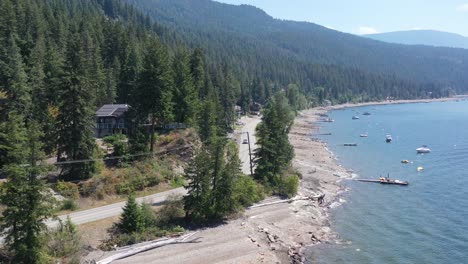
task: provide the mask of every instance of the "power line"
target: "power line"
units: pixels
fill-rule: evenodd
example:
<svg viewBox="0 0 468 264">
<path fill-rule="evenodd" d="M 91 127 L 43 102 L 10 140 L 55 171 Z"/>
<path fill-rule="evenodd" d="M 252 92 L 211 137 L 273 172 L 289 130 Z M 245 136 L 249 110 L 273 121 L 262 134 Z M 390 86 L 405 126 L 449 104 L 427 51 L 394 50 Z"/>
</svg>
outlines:
<svg viewBox="0 0 468 264">
<path fill-rule="evenodd" d="M 56 162 L 52 164 L 47 164 L 50 165 L 62 165 L 71 164 L 86 163 L 98 161 L 104 161 L 134 157 L 148 156 L 153 155 L 160 156 L 165 155 L 178 150 L 185 149 L 189 148 L 192 145 L 185 145 L 185 146 L 169 150 L 162 151 L 154 153 L 150 152 L 142 153 L 117 156 L 102 158 L 91 159 L 73 160 L 68 161 Z M 23 167 L 27 167 L 31 165 L 29 164 L 22 164 L 19 166 Z"/>
</svg>

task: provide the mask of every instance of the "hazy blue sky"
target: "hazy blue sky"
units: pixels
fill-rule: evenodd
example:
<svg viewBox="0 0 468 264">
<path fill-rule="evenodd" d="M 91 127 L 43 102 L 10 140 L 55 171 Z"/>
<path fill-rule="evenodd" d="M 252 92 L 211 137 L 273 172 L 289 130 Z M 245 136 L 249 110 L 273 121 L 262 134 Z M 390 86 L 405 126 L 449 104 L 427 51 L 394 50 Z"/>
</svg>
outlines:
<svg viewBox="0 0 468 264">
<path fill-rule="evenodd" d="M 343 0 L 216 0 L 220 2 L 235 4 L 248 4 L 256 6 L 264 10 L 273 17 L 291 20 L 312 22 L 341 31 L 357 34 L 362 34 L 417 29 L 432 29 L 456 33 L 468 36 L 468 0 Z"/>
</svg>

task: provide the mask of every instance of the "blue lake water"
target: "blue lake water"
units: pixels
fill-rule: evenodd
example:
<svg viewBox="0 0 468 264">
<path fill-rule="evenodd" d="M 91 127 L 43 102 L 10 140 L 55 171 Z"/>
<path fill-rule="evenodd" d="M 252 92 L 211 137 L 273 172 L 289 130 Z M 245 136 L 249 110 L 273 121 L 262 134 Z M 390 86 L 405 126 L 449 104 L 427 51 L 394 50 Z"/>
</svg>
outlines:
<svg viewBox="0 0 468 264">
<path fill-rule="evenodd" d="M 323 137 L 342 165 L 355 171 L 359 178 L 375 178 L 390 173 L 390 177 L 410 181 L 410 186 L 383 185 L 376 183 L 365 183 L 349 180 L 342 181 L 344 185 L 350 189 L 343 197 L 347 202 L 331 211 L 332 228 L 339 234 L 341 239 L 350 243 L 322 245 L 308 249 L 307 260 L 311 263 L 438 263 L 468 263 L 468 101 L 455 102 L 431 103 L 373 106 L 336 110 L 329 114 L 336 122 L 324 124 L 321 133 L 330 132 L 334 135 Z M 426 144 L 433 151 L 429 154 L 417 155 L 415 149 Z M 385 143 L 385 137 L 388 133 L 393 136 L 393 143 Z M 342 143 L 358 143 L 358 147 L 343 147 Z M 360 120 L 352 120 L 351 117 L 359 113 Z M 362 133 L 368 133 L 368 138 L 359 138 Z M 405 159 L 411 160 L 409 164 L 399 162 Z M 419 165 L 425 169 L 420 172 L 416 171 Z M 366 111 L 371 112 L 370 116 L 361 115 Z"/>
</svg>

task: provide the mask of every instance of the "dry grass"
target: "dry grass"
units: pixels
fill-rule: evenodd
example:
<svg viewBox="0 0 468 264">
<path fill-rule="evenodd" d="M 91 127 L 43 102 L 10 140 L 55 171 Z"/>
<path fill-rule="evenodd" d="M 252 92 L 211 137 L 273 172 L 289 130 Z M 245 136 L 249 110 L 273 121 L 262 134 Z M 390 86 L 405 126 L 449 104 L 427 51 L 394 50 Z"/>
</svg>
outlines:
<svg viewBox="0 0 468 264">
<path fill-rule="evenodd" d="M 119 221 L 120 216 L 116 216 L 97 221 L 84 224 L 78 226 L 78 229 L 82 237 L 83 243 L 87 246 L 89 246 L 95 249 L 100 245 L 102 241 L 109 238 L 109 233 L 106 231 Z"/>
</svg>

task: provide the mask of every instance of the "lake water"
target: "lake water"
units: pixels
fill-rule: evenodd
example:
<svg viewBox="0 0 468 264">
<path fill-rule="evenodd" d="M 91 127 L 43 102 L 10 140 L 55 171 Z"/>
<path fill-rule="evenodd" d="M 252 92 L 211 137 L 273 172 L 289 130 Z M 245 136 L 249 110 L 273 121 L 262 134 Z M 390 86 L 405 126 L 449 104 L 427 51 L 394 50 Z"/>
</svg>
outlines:
<svg viewBox="0 0 468 264">
<path fill-rule="evenodd" d="M 410 181 L 409 186 L 384 185 L 346 180 L 342 183 L 350 189 L 343 197 L 347 202 L 332 211 L 332 227 L 340 236 L 344 243 L 317 246 L 309 248 L 306 255 L 310 263 L 438 263 L 468 263 L 468 101 L 459 102 L 426 103 L 360 107 L 334 111 L 329 114 L 336 122 L 324 124 L 321 133 L 330 132 L 334 135 L 323 137 L 342 165 L 355 171 L 359 178 L 375 178 L 390 173 L 390 177 Z M 429 154 L 417 155 L 415 149 L 426 144 L 433 151 Z M 393 143 L 385 143 L 385 137 L 388 133 L 393 136 Z M 342 143 L 358 143 L 358 147 L 344 147 Z M 402 164 L 401 160 L 410 159 L 410 164 Z M 368 133 L 368 138 L 359 138 L 362 133 Z M 359 120 L 350 119 L 359 112 Z M 420 165 L 425 169 L 420 172 L 416 170 Z M 369 117 L 361 114 L 366 111 L 370 112 Z"/>
</svg>

